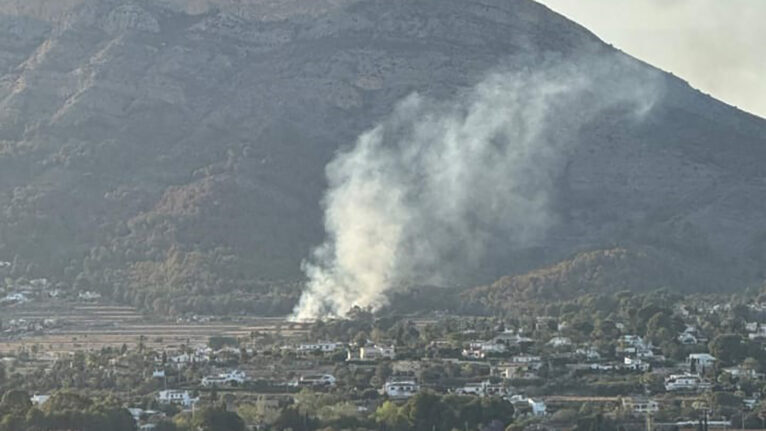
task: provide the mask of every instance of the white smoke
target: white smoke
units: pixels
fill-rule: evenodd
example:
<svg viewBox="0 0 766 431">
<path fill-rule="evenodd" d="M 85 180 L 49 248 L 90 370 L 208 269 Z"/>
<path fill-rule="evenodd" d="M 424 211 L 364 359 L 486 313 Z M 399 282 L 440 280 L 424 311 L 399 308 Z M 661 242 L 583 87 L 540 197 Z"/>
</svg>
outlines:
<svg viewBox="0 0 766 431">
<path fill-rule="evenodd" d="M 448 102 L 431 101 L 415 93 L 400 103 L 386 121 L 359 137 L 354 149 L 339 153 L 326 169 L 330 187 L 324 201 L 327 239 L 303 265 L 309 281 L 292 318 L 299 320 L 344 316 L 354 306 L 378 308 L 386 304 L 388 291 L 412 283 L 445 284 L 455 277 L 480 268 L 491 242 L 511 249 L 524 247 L 542 239 L 547 229 L 557 221 L 550 204 L 556 178 L 561 171 L 568 147 L 577 140 L 578 129 L 596 114 L 612 109 L 633 114 L 647 112 L 653 100 L 654 85 L 637 86 L 635 78 L 627 84 L 613 77 L 633 74 L 634 66 L 611 59 L 611 64 L 592 57 L 575 64 L 558 60 L 540 62 L 532 70 L 499 72 L 489 75 L 483 82 Z"/>
</svg>

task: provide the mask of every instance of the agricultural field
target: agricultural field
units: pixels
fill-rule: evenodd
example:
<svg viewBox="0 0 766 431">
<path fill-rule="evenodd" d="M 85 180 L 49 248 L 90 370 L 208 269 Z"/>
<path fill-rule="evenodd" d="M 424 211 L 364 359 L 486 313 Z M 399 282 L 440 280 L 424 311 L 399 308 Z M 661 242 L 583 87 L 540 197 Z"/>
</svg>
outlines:
<svg viewBox="0 0 766 431">
<path fill-rule="evenodd" d="M 52 358 L 58 353 L 82 350 L 96 350 L 108 347 L 133 347 L 141 343 L 150 348 L 172 348 L 184 345 L 204 344 L 213 336 L 248 338 L 254 333 L 277 334 L 287 337 L 299 336 L 305 332 L 304 325 L 288 322 L 283 318 L 264 318 L 258 317 L 221 320 L 206 317 L 172 320 L 148 318 L 132 307 L 71 301 L 47 301 L 0 307 L 0 319 L 2 326 L 0 333 L 0 354 L 6 354 L 34 346 L 37 351 L 51 354 Z"/>
</svg>

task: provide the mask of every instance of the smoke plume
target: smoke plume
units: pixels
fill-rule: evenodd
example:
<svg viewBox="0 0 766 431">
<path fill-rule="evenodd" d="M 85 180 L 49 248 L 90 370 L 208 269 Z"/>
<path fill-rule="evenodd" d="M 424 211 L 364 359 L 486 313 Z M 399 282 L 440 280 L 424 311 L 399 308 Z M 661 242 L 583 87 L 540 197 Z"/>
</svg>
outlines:
<svg viewBox="0 0 766 431">
<path fill-rule="evenodd" d="M 292 318 L 299 320 L 344 316 L 354 306 L 378 308 L 386 304 L 388 291 L 408 285 L 425 283 L 443 285 L 480 268 L 486 258 L 498 244 L 508 249 L 523 248 L 541 240 L 558 218 L 551 207 L 554 184 L 563 167 L 567 151 L 577 139 L 578 129 L 600 112 L 616 112 L 632 121 L 650 109 L 656 88 L 642 75 L 646 85 L 636 85 L 637 68 L 631 62 L 610 57 L 609 62 L 590 56 L 579 61 L 535 60 L 534 67 L 490 73 L 481 83 L 448 101 L 435 101 L 414 93 L 398 104 L 388 119 L 359 137 L 353 149 L 339 153 L 326 169 L 330 187 L 324 199 L 326 240 L 303 266 L 309 281 Z"/>
</svg>

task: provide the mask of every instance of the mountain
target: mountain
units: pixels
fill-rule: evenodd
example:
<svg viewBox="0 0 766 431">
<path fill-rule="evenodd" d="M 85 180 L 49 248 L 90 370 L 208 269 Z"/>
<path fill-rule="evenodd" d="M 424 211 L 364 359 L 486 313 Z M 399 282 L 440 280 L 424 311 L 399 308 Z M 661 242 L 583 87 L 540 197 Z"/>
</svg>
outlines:
<svg viewBox="0 0 766 431">
<path fill-rule="evenodd" d="M 47 277 L 77 289 L 95 289 L 126 302 L 162 311 L 286 313 L 293 305 L 302 280 L 300 263 L 323 238 L 321 199 L 326 186 L 324 169 L 338 149 L 352 145 L 358 135 L 382 120 L 402 98 L 415 91 L 436 99 L 450 98 L 505 60 L 520 68 L 526 56 L 555 55 L 567 60 L 587 51 L 656 74 L 655 70 L 608 46 L 585 29 L 531 0 L 194 0 L 7 0 L 0 4 L 0 258 L 13 262 L 9 277 Z M 558 180 L 555 206 L 561 221 L 542 245 L 499 255 L 475 281 L 478 285 L 500 275 L 525 272 L 581 252 L 619 247 L 681 256 L 688 275 L 704 268 L 722 268 L 706 281 L 712 290 L 760 280 L 766 249 L 766 122 L 696 91 L 679 79 L 664 73 L 662 94 L 646 121 L 629 127 L 605 116 L 583 128 Z M 672 277 L 672 282 L 684 289 L 697 282 L 699 277 Z"/>
</svg>

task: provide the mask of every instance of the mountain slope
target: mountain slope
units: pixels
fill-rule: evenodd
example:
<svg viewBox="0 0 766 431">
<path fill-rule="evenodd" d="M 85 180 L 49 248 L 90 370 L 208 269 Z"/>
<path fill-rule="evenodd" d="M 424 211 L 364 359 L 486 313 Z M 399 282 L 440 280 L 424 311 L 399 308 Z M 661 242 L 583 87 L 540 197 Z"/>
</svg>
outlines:
<svg viewBox="0 0 766 431">
<path fill-rule="evenodd" d="M 291 306 L 301 277 L 298 264 L 323 237 L 320 202 L 325 187 L 324 168 L 337 149 L 351 145 L 357 136 L 390 113 L 395 103 L 413 91 L 441 99 L 477 82 L 485 72 L 504 62 L 524 68 L 527 56 L 557 55 L 565 59 L 587 52 L 636 63 L 597 40 L 591 33 L 534 2 L 524 0 L 468 2 L 455 0 L 227 1 L 72 0 L 67 2 L 4 1 L 0 13 L 0 101 L 0 260 L 13 260 L 12 276 L 47 276 L 80 289 L 98 289 L 127 301 L 161 310 L 286 312 Z M 500 250 L 482 273 L 467 281 L 480 283 L 499 275 L 527 270 L 581 251 L 613 243 L 647 245 L 680 253 L 702 266 L 729 260 L 739 260 L 744 278 L 757 278 L 757 266 L 766 260 L 766 163 L 766 122 L 702 95 L 674 77 L 664 76 L 664 92 L 644 124 L 627 126 L 604 117 L 583 129 L 558 181 L 556 209 L 562 220 L 544 243 L 526 250 Z"/>
<path fill-rule="evenodd" d="M 534 304 L 541 305 L 552 302 L 569 300 L 588 294 L 605 294 L 622 291 L 644 292 L 664 288 L 676 292 L 680 290 L 708 292 L 717 290 L 718 284 L 724 281 L 734 286 L 745 281 L 737 277 L 737 271 L 727 271 L 715 266 L 705 267 L 681 254 L 649 247 L 627 249 L 618 247 L 579 253 L 557 263 L 522 274 L 503 277 L 490 284 L 466 290 L 462 295 L 462 303 L 469 304 L 493 311 L 508 311 Z"/>
</svg>

